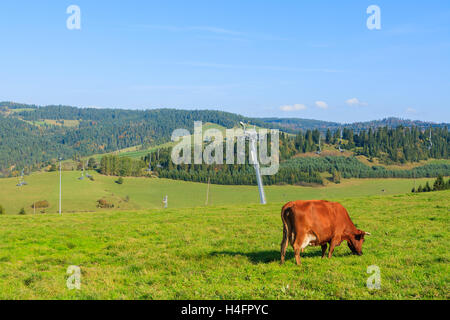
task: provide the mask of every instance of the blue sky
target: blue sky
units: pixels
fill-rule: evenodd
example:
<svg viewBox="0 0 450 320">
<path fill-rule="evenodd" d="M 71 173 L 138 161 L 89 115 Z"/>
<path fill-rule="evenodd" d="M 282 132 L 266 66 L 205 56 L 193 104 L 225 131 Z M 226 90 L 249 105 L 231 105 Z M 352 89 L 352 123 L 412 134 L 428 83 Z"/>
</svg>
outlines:
<svg viewBox="0 0 450 320">
<path fill-rule="evenodd" d="M 450 1 L 410 1 L 351 0 L 343 1 L 255 1 L 251 0 L 203 1 L 94 1 L 74 0 L 0 1 L 0 100 L 42 104 L 64 104 L 88 107 L 154 108 L 163 107 L 190 109 L 217 109 L 258 117 L 295 117 L 347 122 L 379 119 L 390 116 L 450 123 Z M 381 8 L 381 30 L 368 30 L 366 8 L 373 3 Z M 81 8 L 81 30 L 66 29 L 67 7 L 74 4 Z"/>
</svg>

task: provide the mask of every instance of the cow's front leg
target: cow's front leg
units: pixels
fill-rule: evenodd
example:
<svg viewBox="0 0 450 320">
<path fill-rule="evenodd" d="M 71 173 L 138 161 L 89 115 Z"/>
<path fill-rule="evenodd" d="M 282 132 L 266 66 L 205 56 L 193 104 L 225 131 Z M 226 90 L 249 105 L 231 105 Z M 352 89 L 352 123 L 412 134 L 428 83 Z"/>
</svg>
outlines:
<svg viewBox="0 0 450 320">
<path fill-rule="evenodd" d="M 328 258 L 331 258 L 334 251 L 334 249 L 335 247 L 340 245 L 341 242 L 340 239 L 334 238 L 331 240 L 328 256 Z"/>
<path fill-rule="evenodd" d="M 325 244 L 321 246 L 322 250 L 322 258 L 326 257 L 325 256 L 325 255 L 327 248 L 327 244 Z"/>
</svg>

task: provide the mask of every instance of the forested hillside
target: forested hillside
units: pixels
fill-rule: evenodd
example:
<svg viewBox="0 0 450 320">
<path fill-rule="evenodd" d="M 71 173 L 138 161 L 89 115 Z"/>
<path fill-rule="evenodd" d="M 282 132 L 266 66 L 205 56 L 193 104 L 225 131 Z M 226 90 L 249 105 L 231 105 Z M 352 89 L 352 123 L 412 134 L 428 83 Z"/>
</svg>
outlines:
<svg viewBox="0 0 450 320">
<path fill-rule="evenodd" d="M 449 155 L 450 136 L 447 127 L 441 128 L 429 128 L 422 131 L 417 127 L 405 127 L 401 126 L 394 128 L 390 128 L 386 126 L 375 129 L 363 130 L 356 133 L 351 129 L 344 128 L 342 131 L 338 129 L 334 132 L 328 129 L 324 139 L 317 129 L 312 131 L 300 132 L 296 135 L 295 139 L 290 141 L 285 141 L 282 148 L 286 158 L 297 153 L 311 152 L 319 150 L 319 142 L 328 144 L 335 145 L 343 150 L 349 150 L 353 151 L 355 155 L 363 155 L 369 158 L 378 157 L 383 163 L 397 163 L 416 162 L 430 158 L 439 159 L 448 159 Z"/>
<path fill-rule="evenodd" d="M 137 145 L 149 146 L 156 145 L 169 141 L 173 130 L 183 128 L 192 132 L 194 125 L 194 121 L 210 122 L 229 128 L 236 126 L 241 121 L 251 121 L 244 117 L 234 114 L 218 111 L 193 111 L 166 109 L 148 110 L 144 111 L 111 109 L 83 109 L 65 106 L 51 106 L 36 108 L 32 106 L 0 103 L 0 169 L 4 172 L 11 167 L 33 169 L 41 167 L 48 164 L 59 156 L 68 159 L 80 156 L 111 152 Z M 65 126 L 65 122 L 77 120 L 76 126 Z M 8 106 L 14 106 L 13 113 Z"/>
<path fill-rule="evenodd" d="M 391 119 L 365 124 L 342 125 L 330 122 L 302 119 L 247 118 L 236 114 L 210 110 L 180 110 L 170 109 L 136 110 L 80 108 L 65 106 L 49 106 L 43 107 L 7 102 L 2 102 L 0 106 L 0 176 L 8 176 L 23 169 L 28 172 L 50 165 L 59 157 L 66 159 L 75 159 L 96 154 L 109 153 L 139 145 L 143 150 L 169 141 L 173 130 L 183 128 L 192 132 L 195 121 L 218 124 L 226 128 L 238 126 L 241 121 L 268 128 L 281 128 L 295 135 L 282 133 L 280 146 L 281 160 L 285 161 L 298 154 L 319 151 L 319 144 L 325 143 L 336 149 L 349 150 L 354 155 L 364 155 L 370 158 L 376 157 L 385 163 L 414 162 L 431 158 L 448 159 L 449 136 L 447 127 L 443 125 L 434 125 L 417 122 Z M 311 172 L 307 177 L 291 171 L 286 167 L 280 176 L 289 176 L 291 181 L 318 181 L 316 174 Z M 243 175 L 245 171 L 223 173 L 229 177 L 220 178 L 233 180 L 235 174 Z M 369 124 L 378 129 L 363 129 Z M 161 175 L 169 177 L 172 173 L 160 172 Z M 394 127 L 387 126 L 379 127 L 387 123 Z"/>
</svg>

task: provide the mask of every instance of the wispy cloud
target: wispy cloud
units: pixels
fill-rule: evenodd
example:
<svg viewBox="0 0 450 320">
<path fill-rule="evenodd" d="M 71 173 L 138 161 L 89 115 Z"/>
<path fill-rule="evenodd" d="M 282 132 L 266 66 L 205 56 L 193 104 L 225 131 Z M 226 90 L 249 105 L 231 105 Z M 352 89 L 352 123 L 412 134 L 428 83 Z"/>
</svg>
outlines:
<svg viewBox="0 0 450 320">
<path fill-rule="evenodd" d="M 195 85 L 147 85 L 139 85 L 131 86 L 129 89 L 133 91 L 162 91 L 166 90 L 175 91 L 190 91 L 207 90 L 211 90 L 226 89 L 241 86 L 243 84 L 229 84 L 207 85 L 201 85 L 203 84 Z"/>
<path fill-rule="evenodd" d="M 285 112 L 289 112 L 296 111 L 306 110 L 307 108 L 305 105 L 301 104 L 295 104 L 293 105 L 285 105 L 280 107 L 280 110 Z"/>
<path fill-rule="evenodd" d="M 366 102 L 361 101 L 357 98 L 352 98 L 345 101 L 348 106 L 357 107 L 361 107 L 368 106 L 368 103 Z"/>
<path fill-rule="evenodd" d="M 151 29 L 155 29 L 168 31 L 175 32 L 191 32 L 193 31 L 218 34 L 235 35 L 233 36 L 240 35 L 245 35 L 245 33 L 228 29 L 218 27 L 210 26 L 184 26 L 184 27 L 169 25 L 137 25 L 140 27 Z"/>
<path fill-rule="evenodd" d="M 387 33 L 391 35 L 397 36 L 415 34 L 423 34 L 440 32 L 444 31 L 448 31 L 448 28 L 444 27 L 432 27 L 424 26 L 409 24 L 404 24 L 402 25 L 398 25 L 388 30 Z"/>
<path fill-rule="evenodd" d="M 328 104 L 326 102 L 322 101 L 316 101 L 315 104 L 316 107 L 322 109 L 328 109 Z"/>
<path fill-rule="evenodd" d="M 413 108 L 410 107 L 406 109 L 406 113 L 411 114 L 417 114 L 417 110 Z"/>
<path fill-rule="evenodd" d="M 201 34 L 212 34 L 226 36 L 228 37 L 222 39 L 230 40 L 241 39 L 239 40 L 248 39 L 254 39 L 270 41 L 279 41 L 290 40 L 290 39 L 283 37 L 262 33 L 253 33 L 234 30 L 220 27 L 212 26 L 187 26 L 165 25 L 155 25 L 141 24 L 134 27 L 140 28 L 158 30 L 173 32 L 179 32 Z"/>
<path fill-rule="evenodd" d="M 329 68 L 304 68 L 285 66 L 261 65 L 246 65 L 226 64 L 218 63 L 196 62 L 181 62 L 180 65 L 184 65 L 188 66 L 206 68 L 234 69 L 264 70 L 275 71 L 283 71 L 306 72 L 314 72 L 333 73 L 337 73 L 344 72 L 344 70 L 335 69 Z"/>
</svg>

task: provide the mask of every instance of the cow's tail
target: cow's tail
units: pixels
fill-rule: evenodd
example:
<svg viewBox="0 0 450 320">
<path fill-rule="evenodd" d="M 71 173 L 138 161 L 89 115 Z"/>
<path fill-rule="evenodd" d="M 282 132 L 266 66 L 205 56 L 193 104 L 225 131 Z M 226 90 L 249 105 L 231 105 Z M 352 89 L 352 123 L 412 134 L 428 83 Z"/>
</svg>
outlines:
<svg viewBox="0 0 450 320">
<path fill-rule="evenodd" d="M 281 210 L 281 219 L 283 222 L 283 235 L 285 231 L 288 239 L 289 239 L 289 243 L 292 245 L 294 241 L 294 232 L 292 223 L 293 217 L 293 213 L 292 208 L 294 205 L 293 201 L 288 203 Z"/>
<path fill-rule="evenodd" d="M 292 203 L 288 203 L 282 208 L 281 213 L 281 217 L 283 224 L 283 238 L 281 244 L 281 263 L 284 263 L 285 255 L 288 242 L 292 245 L 294 241 L 294 235 L 293 228 L 292 224 L 293 214 L 292 208 L 294 204 Z"/>
</svg>

